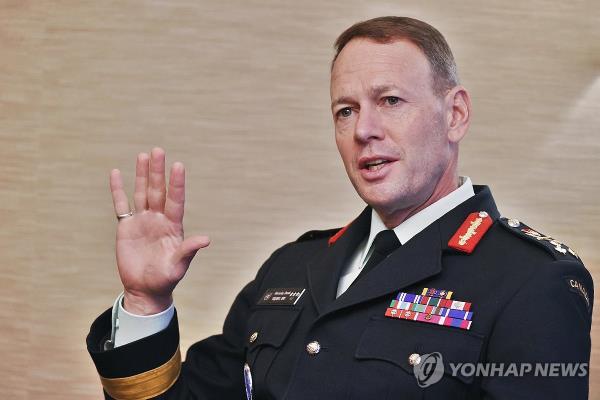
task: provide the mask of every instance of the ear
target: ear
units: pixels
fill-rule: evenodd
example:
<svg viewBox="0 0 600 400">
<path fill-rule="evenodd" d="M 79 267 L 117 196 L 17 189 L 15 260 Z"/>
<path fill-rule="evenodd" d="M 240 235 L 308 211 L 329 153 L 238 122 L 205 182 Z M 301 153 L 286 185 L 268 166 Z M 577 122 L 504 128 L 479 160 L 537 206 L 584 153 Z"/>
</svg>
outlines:
<svg viewBox="0 0 600 400">
<path fill-rule="evenodd" d="M 469 93 L 463 86 L 457 85 L 449 91 L 445 97 L 447 129 L 448 131 L 447 135 L 450 142 L 456 143 L 460 142 L 467 132 L 470 125 L 471 107 L 471 102 Z"/>
</svg>

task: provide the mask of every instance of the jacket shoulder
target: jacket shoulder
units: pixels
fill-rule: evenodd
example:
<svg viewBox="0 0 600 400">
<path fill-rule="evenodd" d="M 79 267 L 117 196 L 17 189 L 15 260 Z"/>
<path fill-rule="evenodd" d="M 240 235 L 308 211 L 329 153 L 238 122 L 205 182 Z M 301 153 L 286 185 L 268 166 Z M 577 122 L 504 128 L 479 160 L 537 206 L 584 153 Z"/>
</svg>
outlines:
<svg viewBox="0 0 600 400">
<path fill-rule="evenodd" d="M 342 228 L 331 228 L 333 229 L 319 230 L 311 230 L 301 235 L 295 242 L 302 242 L 321 239 L 329 239 L 338 232 Z"/>
<path fill-rule="evenodd" d="M 537 246 L 539 248 L 543 248 L 554 260 L 561 261 L 577 261 L 581 262 L 581 260 L 577 253 L 567 245 L 548 235 L 542 233 L 530 227 L 518 219 L 502 217 L 498 219 L 499 225 L 509 232 L 529 245 Z"/>
</svg>

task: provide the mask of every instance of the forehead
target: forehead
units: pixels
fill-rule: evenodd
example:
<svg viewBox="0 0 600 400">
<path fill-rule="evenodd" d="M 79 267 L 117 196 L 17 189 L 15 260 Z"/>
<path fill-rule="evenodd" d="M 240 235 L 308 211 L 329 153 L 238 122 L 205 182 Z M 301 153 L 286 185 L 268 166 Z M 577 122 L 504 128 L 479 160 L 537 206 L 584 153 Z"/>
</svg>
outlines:
<svg viewBox="0 0 600 400">
<path fill-rule="evenodd" d="M 365 38 L 358 38 L 352 40 L 343 48 L 334 64 L 331 75 L 331 88 L 332 94 L 340 90 L 345 91 L 361 86 L 368 89 L 374 86 L 392 85 L 409 90 L 423 90 L 431 88 L 431 67 L 423 52 L 414 44 L 407 40 L 399 40 L 388 43 L 379 43 Z"/>
</svg>

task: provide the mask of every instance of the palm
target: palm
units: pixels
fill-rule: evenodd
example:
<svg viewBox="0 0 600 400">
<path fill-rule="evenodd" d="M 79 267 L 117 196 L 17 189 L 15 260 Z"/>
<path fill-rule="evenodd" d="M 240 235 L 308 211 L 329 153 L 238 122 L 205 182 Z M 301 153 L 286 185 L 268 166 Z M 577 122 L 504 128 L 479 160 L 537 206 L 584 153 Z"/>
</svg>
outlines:
<svg viewBox="0 0 600 400">
<path fill-rule="evenodd" d="M 176 283 L 180 280 L 187 269 L 189 263 L 182 260 L 174 260 L 177 250 L 183 241 L 183 230 L 181 225 L 171 222 L 161 214 L 150 211 L 144 211 L 120 223 L 117 230 L 116 250 L 119 272 L 123 285 L 133 291 L 142 291 L 146 290 L 160 294 L 172 291 Z"/>
<path fill-rule="evenodd" d="M 167 192 L 165 184 L 164 153 L 161 149 L 153 149 L 150 160 L 147 154 L 140 154 L 137 159 L 135 192 L 134 198 L 136 213 L 120 220 L 117 230 L 116 245 L 117 264 L 127 299 L 134 299 L 139 312 L 151 313 L 163 309 L 166 301 L 170 301 L 172 291 L 185 274 L 194 255 L 199 249 L 208 245 L 209 241 L 204 235 L 184 239 L 183 220 L 185 193 L 185 172 L 182 163 L 173 163 Z M 111 173 L 111 188 L 116 214 L 121 215 L 129 212 L 129 204 L 123 188 L 122 180 L 118 169 Z"/>
</svg>

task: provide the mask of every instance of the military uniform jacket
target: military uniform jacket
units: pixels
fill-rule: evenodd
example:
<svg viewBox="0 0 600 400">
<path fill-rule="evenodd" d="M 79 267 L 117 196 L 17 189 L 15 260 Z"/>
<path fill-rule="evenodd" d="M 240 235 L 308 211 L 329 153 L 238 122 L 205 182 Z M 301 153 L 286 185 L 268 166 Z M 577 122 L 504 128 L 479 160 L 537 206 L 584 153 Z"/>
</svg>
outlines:
<svg viewBox="0 0 600 400">
<path fill-rule="evenodd" d="M 111 350 L 102 348 L 112 329 L 109 309 L 92 324 L 87 344 L 108 398 L 143 398 L 243 400 L 247 398 L 244 365 L 250 368 L 254 400 L 354 399 L 405 400 L 437 399 L 587 399 L 593 285 L 591 277 L 577 256 L 564 245 L 540 234 L 536 238 L 524 224 L 500 218 L 489 188 L 475 185 L 475 195 L 430 225 L 367 273 L 360 277 L 336 300 L 336 288 L 345 263 L 369 232 L 371 210 L 367 207 L 334 242 L 329 239 L 334 232 L 310 232 L 276 250 L 260 269 L 255 278 L 237 296 L 226 318 L 222 333 L 197 342 L 189 348 L 184 362 L 180 364 L 177 314 L 166 329 L 151 336 Z M 425 287 L 453 291 L 453 299 L 471 303 L 472 321 L 469 330 L 459 328 L 385 316 L 386 311 L 399 292 L 420 294 Z M 450 248 L 447 243 L 470 213 L 486 211 L 494 222 L 470 254 Z M 558 376 L 563 364 L 544 365 L 550 377 L 535 376 L 534 371 L 522 376 L 484 376 L 456 366 L 479 363 L 498 364 L 573 363 L 570 376 Z M 437 352 L 443 356 L 443 375 L 439 381 L 428 386 L 419 385 L 409 358 Z M 261 300 L 272 288 L 299 288 L 306 289 L 295 305 L 261 304 Z"/>
</svg>

